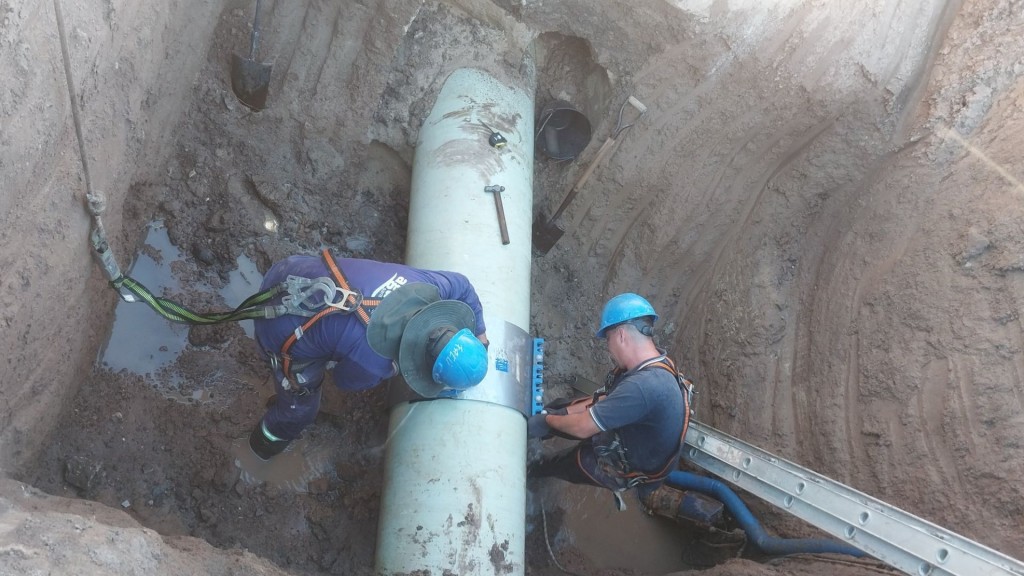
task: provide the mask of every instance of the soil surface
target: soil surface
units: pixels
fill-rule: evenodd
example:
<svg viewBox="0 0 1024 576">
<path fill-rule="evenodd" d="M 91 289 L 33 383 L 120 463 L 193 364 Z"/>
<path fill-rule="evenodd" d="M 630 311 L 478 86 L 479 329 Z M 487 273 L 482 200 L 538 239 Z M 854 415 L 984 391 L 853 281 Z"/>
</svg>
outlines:
<svg viewBox="0 0 1024 576">
<path fill-rule="evenodd" d="M 268 109 L 253 113 L 230 92 L 230 55 L 247 50 L 252 7 L 238 2 L 169 4 L 144 17 L 122 1 L 69 12 L 94 181 L 112 197 L 105 218 L 120 261 L 150 262 L 161 270 L 149 289 L 198 310 L 230 309 L 239 303 L 238 274 L 249 287 L 279 257 L 331 247 L 338 255 L 400 261 L 404 256 L 411 168 L 419 129 L 448 73 L 466 65 L 505 75 L 530 51 L 537 62 L 537 105 L 566 100 L 589 118 L 593 138 L 575 162 L 536 159 L 535 200 L 538 221 L 550 215 L 617 126 L 620 107 L 631 94 L 647 108 L 621 107 L 626 128 L 561 219 L 566 235 L 534 261 L 531 332 L 544 338 L 550 398 L 602 380 L 608 364 L 602 344 L 591 337 L 602 302 L 623 290 L 645 294 L 660 313 L 658 340 L 698 383 L 698 419 L 1014 557 L 1024 557 L 1024 341 L 1020 313 L 1024 290 L 1024 81 L 1024 14 L 1018 1 L 791 2 L 584 1 L 264 2 L 259 58 L 274 64 Z M 0 573 L 372 574 L 387 420 L 384 389 L 347 395 L 327 388 L 322 413 L 304 439 L 268 465 L 254 461 L 244 442 L 272 392 L 269 371 L 243 325 L 175 330 L 154 313 L 128 317 L 119 304 L 87 257 L 78 195 L 5 196 L 2 241 L 1 255 L 3 326 L 26 326 L 2 341 L 14 352 L 2 377 L 8 394 L 0 420 L 6 476 L 0 488 Z M 545 481 L 529 485 L 527 574 L 648 575 L 692 571 L 715 576 L 893 573 L 877 562 L 828 558 L 766 559 L 732 536 L 630 512 L 617 516 L 606 493 Z M 0 96 L 4 186 L 81 189 L 76 141 L 66 107 L 38 130 L 21 116 L 44 112 L 63 84 L 37 85 L 38 67 L 62 80 L 52 9 L 0 0 L 0 71 L 21 81 Z M 32 285 L 63 296 L 45 280 L 51 268 L 82 278 L 68 301 L 74 323 L 23 295 Z M 747 501 L 772 533 L 788 537 L 821 536 L 813 528 L 749 497 Z M 168 339 L 154 351 L 106 337 L 121 330 Z M 153 33 L 148 19 L 192 31 L 175 42 Z M 110 359 L 119 348 L 152 369 L 127 369 Z M 41 168 L 17 142 L 61 160 Z M 48 67 L 29 65 L 37 44 L 46 42 Z M 166 229 L 168 244 L 145 242 L 151 228 Z M 59 209 L 72 216 L 56 224 L 48 216 Z M 181 81 L 159 79 L 164 65 Z"/>
</svg>

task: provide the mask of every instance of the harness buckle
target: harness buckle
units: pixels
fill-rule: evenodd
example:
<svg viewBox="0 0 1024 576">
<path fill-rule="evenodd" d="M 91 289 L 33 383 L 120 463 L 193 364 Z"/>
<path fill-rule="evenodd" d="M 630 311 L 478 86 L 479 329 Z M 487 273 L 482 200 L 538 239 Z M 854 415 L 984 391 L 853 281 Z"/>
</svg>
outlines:
<svg viewBox="0 0 1024 576">
<path fill-rule="evenodd" d="M 363 295 L 359 292 L 338 287 L 335 288 L 336 293 L 341 292 L 342 298 L 337 302 L 324 301 L 326 305 L 342 312 L 350 313 L 359 308 L 363 299 Z M 348 303 L 351 298 L 351 304 Z"/>
<path fill-rule="evenodd" d="M 326 306 L 345 313 L 350 313 L 358 309 L 364 299 L 361 293 L 343 288 L 337 286 L 333 279 L 326 277 L 312 279 L 289 275 L 284 283 L 288 294 L 282 298 L 282 305 L 288 313 L 308 317 L 313 316 Z"/>
<path fill-rule="evenodd" d="M 626 485 L 626 489 L 631 489 L 642 484 L 648 483 L 651 479 L 649 476 L 641 474 L 630 478 Z"/>
<path fill-rule="evenodd" d="M 629 490 L 631 490 L 652 480 L 649 476 L 641 474 L 636 476 L 630 477 L 625 486 L 612 491 L 613 496 L 616 509 L 621 512 L 627 510 L 627 506 L 623 494 Z M 644 508 L 643 500 L 641 498 L 641 508 Z"/>
</svg>

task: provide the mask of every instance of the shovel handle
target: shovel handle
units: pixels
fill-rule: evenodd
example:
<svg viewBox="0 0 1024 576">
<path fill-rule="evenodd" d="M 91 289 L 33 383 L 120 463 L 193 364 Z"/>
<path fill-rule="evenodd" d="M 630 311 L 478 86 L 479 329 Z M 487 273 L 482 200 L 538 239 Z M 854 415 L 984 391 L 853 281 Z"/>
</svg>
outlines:
<svg viewBox="0 0 1024 576">
<path fill-rule="evenodd" d="M 500 192 L 495 192 L 494 195 L 499 225 L 499 229 L 502 245 L 509 245 L 510 241 L 502 200 Z"/>
<path fill-rule="evenodd" d="M 261 0 L 257 0 L 256 3 L 253 25 L 250 40 L 250 50 L 249 59 L 254 60 L 256 56 L 259 36 L 259 16 Z"/>
<path fill-rule="evenodd" d="M 593 173 L 597 167 L 612 150 L 616 142 L 615 137 L 609 137 L 601 146 L 593 160 L 573 186 L 549 221 L 553 222 L 558 219 Z"/>
</svg>

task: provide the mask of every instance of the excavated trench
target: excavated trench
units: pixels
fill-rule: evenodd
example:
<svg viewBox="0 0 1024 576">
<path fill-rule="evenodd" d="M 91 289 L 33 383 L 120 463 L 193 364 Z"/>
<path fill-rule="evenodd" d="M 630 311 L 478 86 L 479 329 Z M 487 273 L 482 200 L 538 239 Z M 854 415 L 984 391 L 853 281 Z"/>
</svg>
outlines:
<svg viewBox="0 0 1024 576">
<path fill-rule="evenodd" d="M 592 1 L 264 2 L 259 59 L 274 65 L 267 110 L 252 113 L 231 95 L 229 56 L 247 52 L 252 8 L 244 2 L 179 2 L 145 11 L 110 0 L 65 6 L 92 184 L 110 198 L 104 217 L 121 264 L 155 293 L 199 310 L 230 309 L 258 287 L 261 273 L 279 257 L 328 247 L 345 256 L 401 261 L 404 254 L 412 160 L 420 127 L 448 73 L 469 66 L 509 79 L 535 63 L 537 113 L 548 102 L 566 101 L 590 121 L 590 145 L 571 162 L 535 152 L 534 211 L 540 221 L 552 213 L 616 126 L 619 108 L 631 95 L 647 108 L 563 213 L 564 237 L 533 261 L 531 332 L 546 339 L 545 376 L 552 398 L 601 381 L 608 366 L 603 346 L 591 337 L 601 303 L 627 290 L 647 295 L 661 315 L 658 340 L 698 383 L 697 419 L 1013 556 L 1022 557 L 1024 436 L 1024 339 L 1019 313 L 1024 287 L 1021 164 L 1024 13 L 1015 2 L 859 1 L 840 6 L 809 2 Z M 7 476 L 50 494 L 102 504 L 76 533 L 64 534 L 53 514 L 82 510 L 75 504 L 40 504 L 18 525 L 18 498 L 5 486 L 2 544 L 23 553 L 0 554 L 0 571 L 79 566 L 84 574 L 195 571 L 210 573 L 370 574 L 388 427 L 384 389 L 349 395 L 327 388 L 320 417 L 301 442 L 270 466 L 253 461 L 244 440 L 273 390 L 267 369 L 252 340 L 250 323 L 190 328 L 168 323 L 143 305 L 118 302 L 87 254 L 82 178 L 51 7 L 1 2 L 0 71 L 17 80 L 0 101 L 5 135 L 0 141 L 7 190 L 44 190 L 35 195 L 3 195 L 3 341 L 13 352 L 3 373 L 2 468 Z M 713 574 L 875 574 L 874 564 L 768 563 L 734 537 L 614 509 L 606 492 L 551 482 L 529 483 L 526 574 L 663 574 L 691 569 Z M 116 562 L 89 546 L 98 524 L 153 529 L 166 549 L 145 558 L 113 536 Z M 812 528 L 748 497 L 771 532 L 790 537 L 818 536 Z M 58 556 L 30 528 L 34 521 L 67 551 Z"/>
</svg>

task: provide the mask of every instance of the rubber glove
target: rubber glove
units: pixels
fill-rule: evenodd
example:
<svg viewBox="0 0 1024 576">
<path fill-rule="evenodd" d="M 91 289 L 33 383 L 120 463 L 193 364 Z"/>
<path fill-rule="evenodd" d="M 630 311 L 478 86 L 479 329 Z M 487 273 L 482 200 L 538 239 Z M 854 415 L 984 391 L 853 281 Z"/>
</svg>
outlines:
<svg viewBox="0 0 1024 576">
<path fill-rule="evenodd" d="M 552 433 L 550 426 L 546 423 L 546 414 L 542 412 L 528 418 L 527 431 L 528 438 L 541 438 L 550 437 Z"/>
</svg>

